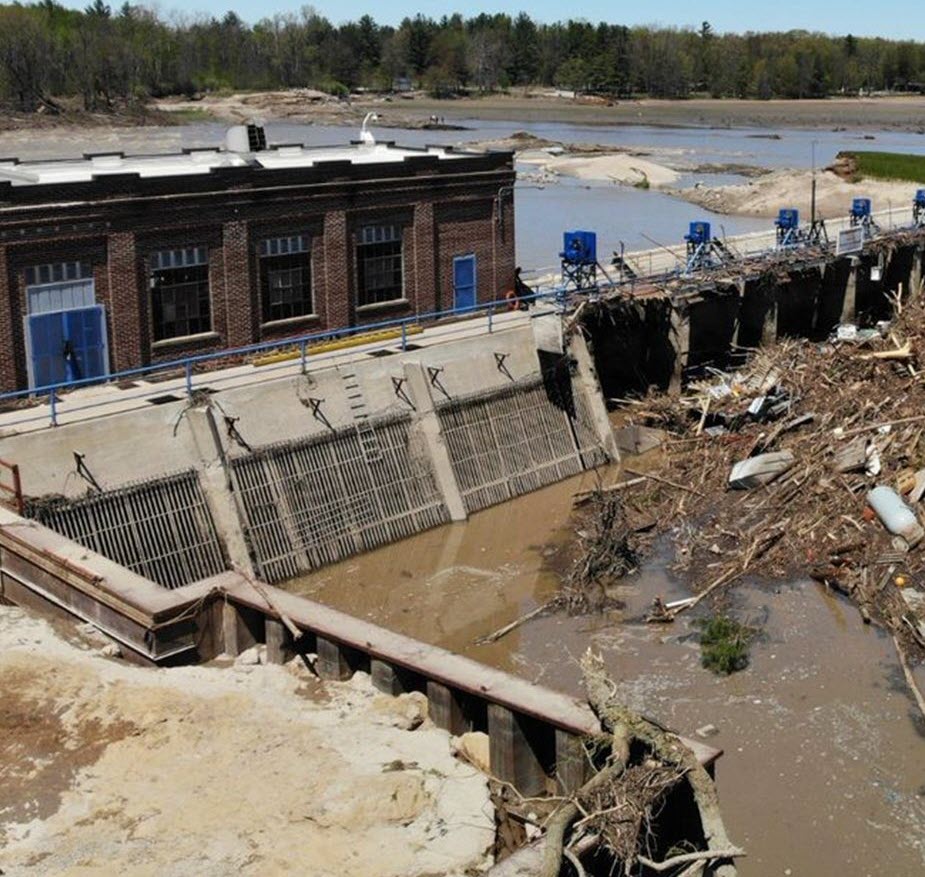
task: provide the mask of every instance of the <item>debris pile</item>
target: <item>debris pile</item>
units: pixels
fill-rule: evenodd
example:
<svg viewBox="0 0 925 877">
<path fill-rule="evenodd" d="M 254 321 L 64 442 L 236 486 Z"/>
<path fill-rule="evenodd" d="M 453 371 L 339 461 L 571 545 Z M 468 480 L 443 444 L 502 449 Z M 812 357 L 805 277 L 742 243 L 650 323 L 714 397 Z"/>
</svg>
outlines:
<svg viewBox="0 0 925 877">
<path fill-rule="evenodd" d="M 575 502 L 585 508 L 576 531 L 577 545 L 569 570 L 562 577 L 559 590 L 551 599 L 489 634 L 476 638 L 475 645 L 492 644 L 534 618 L 554 612 L 564 611 L 573 616 L 597 614 L 624 607 L 612 587 L 619 579 L 636 571 L 652 540 L 656 523 L 653 518 L 625 505 L 623 501 L 612 489 L 604 491 L 599 484 L 595 489 L 578 494 Z"/>
<path fill-rule="evenodd" d="M 655 521 L 637 514 L 629 514 L 621 498 L 612 492 L 606 494 L 598 488 L 587 495 L 590 507 L 581 527 L 576 532 L 579 544 L 574 561 L 557 595 L 552 602 L 551 609 L 565 609 L 570 615 L 585 615 L 605 611 L 614 605 L 609 586 L 615 581 L 636 571 L 646 542 L 644 533 L 655 527 Z"/>
<path fill-rule="evenodd" d="M 688 748 L 671 731 L 632 712 L 614 698 L 615 686 L 606 672 L 601 657 L 589 651 L 582 657 L 581 666 L 589 703 L 600 720 L 603 732 L 595 742 L 598 756 L 605 758 L 597 771 L 571 798 L 560 805 L 547 821 L 541 877 L 558 877 L 566 858 L 577 873 L 584 873 L 577 864 L 577 850 L 597 850 L 590 873 L 638 873 L 643 869 L 676 874 L 698 862 L 698 868 L 683 873 L 702 873 L 709 866 L 718 877 L 735 877 L 735 859 L 746 854 L 730 842 L 719 810 L 715 787 L 710 776 Z M 693 804 L 692 819 L 678 819 L 683 835 L 672 837 L 672 829 L 659 819 L 669 797 L 682 791 Z"/>
<path fill-rule="evenodd" d="M 661 468 L 648 477 L 614 485 L 627 500 L 652 515 L 675 540 L 677 566 L 697 582 L 697 597 L 667 607 L 658 600 L 651 620 L 667 621 L 712 593 L 716 597 L 743 576 L 790 577 L 806 574 L 853 599 L 866 621 L 874 621 L 891 631 L 908 655 L 925 656 L 925 546 L 922 526 L 925 491 L 925 305 L 922 292 L 905 303 L 893 295 L 894 319 L 868 331 L 841 327 L 824 343 L 788 339 L 755 353 L 747 366 L 734 374 L 712 369 L 680 399 L 654 395 L 631 406 L 631 423 L 665 430 Z"/>
</svg>

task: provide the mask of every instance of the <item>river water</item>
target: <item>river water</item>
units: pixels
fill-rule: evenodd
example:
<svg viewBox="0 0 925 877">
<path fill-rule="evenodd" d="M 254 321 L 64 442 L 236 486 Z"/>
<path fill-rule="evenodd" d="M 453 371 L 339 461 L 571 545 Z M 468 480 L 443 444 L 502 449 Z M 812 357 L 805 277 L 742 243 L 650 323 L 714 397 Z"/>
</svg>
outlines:
<svg viewBox="0 0 925 877">
<path fill-rule="evenodd" d="M 447 117 L 447 121 L 466 127 L 466 131 L 433 131 L 378 129 L 378 137 L 409 145 L 450 145 L 505 138 L 519 129 L 552 141 L 597 144 L 652 151 L 652 159 L 693 169 L 703 165 L 749 165 L 768 168 L 811 168 L 814 158 L 818 167 L 829 165 L 841 150 L 872 149 L 925 154 L 925 136 L 910 132 L 790 130 L 583 125 L 556 123 L 515 123 Z M 539 190 L 526 181 L 515 190 L 516 259 L 525 269 L 541 273 L 557 268 L 564 230 L 580 228 L 598 232 L 598 255 L 605 264 L 613 250 L 636 250 L 681 243 L 691 221 L 710 219 L 716 231 L 729 236 L 772 228 L 771 220 L 714 214 L 684 200 L 651 190 L 645 191 L 606 182 L 591 182 L 563 177 Z M 356 128 L 274 124 L 267 125 L 269 139 L 279 142 L 304 142 L 327 145 L 358 137 Z M 682 173 L 679 188 L 699 182 L 709 185 L 743 182 L 744 178 L 735 174 L 708 174 Z"/>
<path fill-rule="evenodd" d="M 918 875 L 925 869 L 925 731 L 903 682 L 890 638 L 861 622 L 856 609 L 812 583 L 739 586 L 734 595 L 733 613 L 763 628 L 746 671 L 722 679 L 701 668 L 695 632 L 685 614 L 672 626 L 646 625 L 642 619 L 655 594 L 668 599 L 688 594 L 664 566 L 668 546 L 619 590 L 626 608 L 603 617 L 570 618 L 561 614 L 534 620 L 488 647 L 473 642 L 548 599 L 557 587 L 556 558 L 567 540 L 572 494 L 594 483 L 587 474 L 474 515 L 468 522 L 445 526 L 314 573 L 285 586 L 350 613 L 572 694 L 580 695 L 578 659 L 589 645 L 601 650 L 624 699 L 634 707 L 687 734 L 709 723 L 720 731 L 706 742 L 726 751 L 717 768 L 723 812 L 731 838 L 749 851 L 739 870 L 744 877 L 784 874 L 822 877 Z"/>
</svg>

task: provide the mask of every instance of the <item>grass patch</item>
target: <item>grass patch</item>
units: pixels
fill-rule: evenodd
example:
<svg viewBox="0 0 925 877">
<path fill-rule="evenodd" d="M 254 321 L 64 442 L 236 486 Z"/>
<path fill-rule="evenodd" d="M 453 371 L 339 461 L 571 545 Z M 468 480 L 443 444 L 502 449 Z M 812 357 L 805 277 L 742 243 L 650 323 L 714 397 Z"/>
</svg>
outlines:
<svg viewBox="0 0 925 877">
<path fill-rule="evenodd" d="M 871 151 L 841 152 L 838 157 L 852 160 L 854 164 L 854 176 L 856 180 L 867 178 L 913 182 L 925 186 L 925 155 L 918 155 Z"/>
<path fill-rule="evenodd" d="M 698 619 L 694 624 L 701 628 L 700 644 L 701 648 L 701 662 L 703 666 L 718 675 L 728 675 L 746 668 L 749 662 L 749 647 L 753 634 L 751 629 L 724 615 L 719 615 L 706 619 Z"/>
</svg>

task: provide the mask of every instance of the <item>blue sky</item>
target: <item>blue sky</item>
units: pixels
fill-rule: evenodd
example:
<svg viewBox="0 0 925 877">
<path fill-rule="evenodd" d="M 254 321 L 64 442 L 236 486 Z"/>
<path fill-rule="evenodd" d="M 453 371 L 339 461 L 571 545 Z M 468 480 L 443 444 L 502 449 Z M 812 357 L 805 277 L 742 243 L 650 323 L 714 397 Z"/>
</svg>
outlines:
<svg viewBox="0 0 925 877">
<path fill-rule="evenodd" d="M 713 0 L 708 4 L 699 4 L 686 0 L 651 0 L 634 3 L 617 3 L 612 0 L 589 0 L 577 5 L 549 0 L 502 2 L 495 0 L 472 0 L 462 3 L 451 0 L 377 0 L 317 0 L 311 5 L 335 23 L 355 19 L 368 12 L 380 23 L 396 23 L 404 17 L 418 12 L 435 17 L 460 12 L 468 16 L 482 12 L 504 11 L 513 14 L 525 9 L 537 20 L 549 22 L 573 17 L 627 24 L 656 24 L 678 26 L 698 26 L 705 17 L 717 31 L 784 30 L 799 28 L 842 34 L 870 35 L 925 40 L 925 13 L 922 0 L 879 0 L 873 3 L 854 0 L 804 0 L 800 2 L 740 0 Z M 303 4 L 302 0 L 190 0 L 180 3 L 175 0 L 161 0 L 156 4 L 163 10 L 177 8 L 186 13 L 205 12 L 218 15 L 232 7 L 244 20 L 253 21 L 280 11 L 297 11 Z M 78 7 L 86 5 L 87 0 L 67 0 L 68 4 Z M 113 6 L 118 6 L 121 0 L 109 0 Z"/>
</svg>

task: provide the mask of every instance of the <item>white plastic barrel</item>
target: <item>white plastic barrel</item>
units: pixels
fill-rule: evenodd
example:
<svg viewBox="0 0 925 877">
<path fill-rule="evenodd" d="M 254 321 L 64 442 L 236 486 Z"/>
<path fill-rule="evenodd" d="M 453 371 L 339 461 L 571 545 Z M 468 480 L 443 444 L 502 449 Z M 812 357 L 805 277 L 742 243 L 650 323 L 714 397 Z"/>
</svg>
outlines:
<svg viewBox="0 0 925 877">
<path fill-rule="evenodd" d="M 893 534 L 903 537 L 910 547 L 916 544 L 925 536 L 925 532 L 919 522 L 915 514 L 892 488 L 884 486 L 878 486 L 869 492 L 867 498 L 869 504 L 889 531 Z"/>
</svg>

